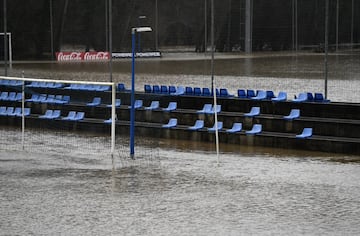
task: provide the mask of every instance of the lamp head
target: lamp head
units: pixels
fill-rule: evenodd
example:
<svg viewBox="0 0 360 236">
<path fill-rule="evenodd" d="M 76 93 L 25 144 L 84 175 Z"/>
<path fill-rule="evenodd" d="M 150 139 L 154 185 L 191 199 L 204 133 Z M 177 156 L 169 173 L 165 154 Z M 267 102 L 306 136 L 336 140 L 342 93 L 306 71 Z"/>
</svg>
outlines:
<svg viewBox="0 0 360 236">
<path fill-rule="evenodd" d="M 152 30 L 152 28 L 150 27 L 134 27 L 136 28 L 132 28 L 132 33 L 139 32 L 151 32 Z"/>
</svg>

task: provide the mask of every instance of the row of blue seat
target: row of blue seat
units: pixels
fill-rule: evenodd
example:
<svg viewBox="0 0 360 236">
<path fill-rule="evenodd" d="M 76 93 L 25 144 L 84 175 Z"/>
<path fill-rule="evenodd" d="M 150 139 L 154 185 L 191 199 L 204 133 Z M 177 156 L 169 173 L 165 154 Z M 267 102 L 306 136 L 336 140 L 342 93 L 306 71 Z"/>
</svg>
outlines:
<svg viewBox="0 0 360 236">
<path fill-rule="evenodd" d="M 167 112 L 173 111 L 177 109 L 177 102 L 169 102 L 168 106 L 163 108 L 160 108 L 160 104 L 159 101 L 152 101 L 150 105 L 146 107 L 143 108 L 146 110 L 155 110 L 160 109 Z M 141 100 L 135 100 L 134 104 L 134 108 L 137 109 L 142 108 L 143 106 L 143 101 Z M 131 105 L 129 105 L 128 107 L 130 110 L 131 106 Z"/>
<path fill-rule="evenodd" d="M 207 114 L 214 114 L 215 112 L 215 107 L 211 104 L 204 104 L 203 108 L 201 110 L 197 111 L 197 113 L 202 114 L 202 113 Z M 288 120 L 292 120 L 300 117 L 300 109 L 292 109 L 290 112 L 290 114 L 283 117 L 284 119 Z M 250 111 L 249 112 L 244 114 L 244 116 L 249 117 L 254 117 L 260 115 L 260 107 L 252 107 Z M 219 113 L 221 112 L 221 105 L 217 105 L 216 108 L 216 112 Z"/>
<path fill-rule="evenodd" d="M 145 83 L 144 88 L 145 93 L 165 94 L 176 95 L 182 95 L 203 96 L 212 96 L 213 93 L 212 93 L 211 89 L 204 87 L 205 88 L 195 87 L 189 87 L 177 86 L 177 87 L 170 85 L 171 86 L 161 85 L 152 85 L 146 84 Z M 224 97 L 231 97 L 234 95 L 229 94 L 229 92 L 224 88 L 219 88 L 221 89 L 216 89 L 216 92 L 217 96 Z"/>
<path fill-rule="evenodd" d="M 254 124 L 251 130 L 248 130 L 244 132 L 248 135 L 254 135 L 258 134 L 262 132 L 262 125 L 260 124 Z M 226 133 L 236 133 L 241 131 L 242 129 L 242 123 L 235 122 L 231 128 L 225 130 Z M 194 131 L 199 130 L 204 128 L 204 121 L 202 120 L 196 120 L 195 124 L 192 126 L 188 127 L 189 130 L 193 130 Z M 312 128 L 304 128 L 302 133 L 295 136 L 297 138 L 307 138 L 312 136 Z M 212 132 L 219 131 L 223 129 L 223 123 L 222 121 L 218 121 L 216 125 L 215 123 L 213 127 L 211 127 L 207 128 L 207 131 Z M 178 120 L 175 118 L 170 118 L 167 124 L 162 125 L 163 128 L 173 128 L 177 126 Z"/>
<path fill-rule="evenodd" d="M 96 106 L 101 105 L 102 101 L 103 100 L 99 97 L 94 97 L 93 100 L 87 103 L 86 104 L 86 105 L 91 107 L 92 106 Z M 115 106 L 118 107 L 121 105 L 121 99 L 115 99 Z M 106 104 L 107 107 L 111 107 L 113 105 L 111 104 Z"/>
<path fill-rule="evenodd" d="M 32 94 L 31 98 L 24 100 L 27 102 L 47 103 L 60 104 L 66 104 L 70 102 L 70 96 L 66 95 L 62 96 L 64 95 L 40 94 Z"/>
<path fill-rule="evenodd" d="M 12 116 L 20 117 L 23 115 L 28 117 L 31 113 L 31 108 L 24 108 L 24 114 L 22 114 L 22 108 L 20 107 L 9 107 L 1 106 L 0 109 L 0 116 Z M 82 112 L 70 111 L 67 116 L 62 118 L 62 120 L 65 120 L 76 121 L 84 119 L 86 113 Z M 60 110 L 46 110 L 46 111 L 44 115 L 40 115 L 39 118 L 46 119 L 53 119 L 60 118 L 61 112 Z"/>
<path fill-rule="evenodd" d="M 15 80 L 1 79 L 0 81 L 0 85 L 7 86 L 22 86 L 23 84 L 23 82 L 19 80 Z"/>
<path fill-rule="evenodd" d="M 172 95 L 181 95 L 204 96 L 212 96 L 213 92 L 207 87 L 202 88 L 198 87 L 189 87 L 177 86 L 153 85 L 145 84 L 144 89 L 145 93 L 169 94 Z M 270 90 L 265 91 L 263 90 L 241 89 L 237 89 L 237 97 L 240 98 L 256 100 L 270 100 L 276 102 L 283 101 L 287 101 L 287 93 L 281 90 L 276 97 L 274 92 Z M 307 101 L 322 102 L 329 102 L 330 100 L 324 99 L 323 93 L 314 93 L 313 97 L 312 93 L 307 92 L 305 93 L 300 93 L 298 98 L 291 101 L 296 102 L 303 102 Z M 218 97 L 234 97 L 234 95 L 230 94 L 226 88 L 215 89 Z"/>
<path fill-rule="evenodd" d="M 145 93 L 149 93 L 166 94 L 172 94 L 176 92 L 177 90 L 175 86 L 156 85 L 151 86 L 151 85 L 146 84 L 145 83 L 144 88 Z"/>
<path fill-rule="evenodd" d="M 65 85 L 63 83 L 51 82 L 35 81 L 34 81 L 30 82 L 30 83 L 26 85 L 26 87 L 33 88 L 63 88 Z"/>
<path fill-rule="evenodd" d="M 84 112 L 70 111 L 69 111 L 68 115 L 64 117 L 61 118 L 62 120 L 77 121 L 82 120 L 85 118 L 85 114 Z M 61 115 L 61 111 L 59 110 L 55 110 L 47 109 L 44 115 L 40 115 L 39 118 L 44 119 L 56 119 L 60 118 Z"/>
<path fill-rule="evenodd" d="M 330 102 L 330 100 L 324 98 L 323 94 L 321 93 L 314 93 L 314 96 L 312 93 L 308 92 L 303 92 L 305 93 L 301 93 L 293 100 L 291 101 L 295 102 L 299 102 L 297 103 L 304 102 Z"/>
<path fill-rule="evenodd" d="M 110 86 L 109 85 L 105 85 L 89 84 L 71 84 L 68 86 L 64 87 L 64 89 L 76 90 L 93 91 L 106 91 L 110 90 Z"/>
<path fill-rule="evenodd" d="M 22 108 L 20 107 L 9 107 L 1 106 L 0 109 L 0 116 L 14 116 L 21 117 L 23 115 L 22 112 Z M 24 116 L 29 116 L 31 112 L 31 109 L 29 108 L 24 108 Z"/>
<path fill-rule="evenodd" d="M 6 92 L 1 92 L 0 95 L 0 101 L 21 101 L 22 99 L 22 94 L 20 91 L 19 93 L 15 92 L 8 92 L 4 91 Z"/>
</svg>

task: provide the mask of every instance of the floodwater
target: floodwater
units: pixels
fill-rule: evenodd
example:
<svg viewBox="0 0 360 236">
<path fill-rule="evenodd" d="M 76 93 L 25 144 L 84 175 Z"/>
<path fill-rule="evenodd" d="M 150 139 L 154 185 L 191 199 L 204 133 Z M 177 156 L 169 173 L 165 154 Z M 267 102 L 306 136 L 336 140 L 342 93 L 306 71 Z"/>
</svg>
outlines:
<svg viewBox="0 0 360 236">
<path fill-rule="evenodd" d="M 214 84 L 220 88 L 226 88 L 233 94 L 237 94 L 237 89 L 272 90 L 276 93 L 283 91 L 287 92 L 290 99 L 302 92 L 320 92 L 325 94 L 324 55 L 319 53 L 282 53 L 255 53 L 249 56 L 242 54 L 216 54 L 214 66 Z M 207 87 L 211 87 L 212 80 L 211 75 L 210 54 L 181 53 L 169 53 L 158 59 L 136 59 L 135 90 L 144 91 L 144 84 L 157 84 Z M 334 53 L 330 54 L 328 60 L 328 70 L 327 81 L 328 99 L 340 102 L 360 102 L 360 51 L 355 51 L 351 52 Z M 15 64 L 9 74 L 13 76 L 26 77 L 83 80 L 110 81 L 109 68 L 108 63 L 52 63 L 46 62 L 42 63 L 20 62 Z M 122 60 L 114 60 L 112 67 L 112 81 L 124 83 L 129 89 L 131 82 L 131 62 L 129 58 Z"/>
<path fill-rule="evenodd" d="M 112 158 L 109 153 L 109 137 L 91 134 L 65 133 L 40 130 L 27 130 L 25 134 L 25 147 L 22 151 L 20 129 L 0 127 L 0 235 L 291 235 L 360 235 L 360 157 L 322 153 L 221 144 L 219 157 L 214 153 L 214 144 L 172 140 L 152 140 L 136 137 L 136 160 L 128 159 L 124 154 L 128 152 L 128 136 L 118 135 L 116 153 Z M 303 78 L 300 72 L 293 75 L 286 68 L 281 76 L 279 70 L 287 60 L 280 56 L 277 64 L 272 57 L 268 62 L 275 67 L 271 77 L 265 77 L 256 57 L 252 63 L 252 74 L 231 74 L 227 69 L 216 75 L 218 82 L 231 89 L 241 86 L 257 89 L 272 87 L 276 92 L 280 90 L 299 92 L 305 89 L 316 88 L 322 84 L 322 79 L 316 76 L 320 71 L 320 59 L 314 63 L 314 71 L 309 73 L 310 78 Z M 178 73 L 184 65 L 202 62 L 196 61 L 160 60 L 139 60 L 138 89 L 142 89 L 143 83 L 169 83 L 206 86 L 210 77 L 204 73 Z M 45 63 L 41 64 L 20 64 L 13 67 L 12 73 L 17 76 L 23 71 L 28 76 L 67 79 L 107 80 L 106 65 L 93 64 L 61 65 Z M 340 83 L 339 89 L 349 88 L 359 92 L 359 59 L 351 56 L 346 64 L 352 70 L 344 68 L 342 72 L 331 72 L 332 82 Z M 131 84 L 125 70 L 127 62 L 115 62 L 113 79 Z M 349 95 L 338 93 L 332 97 L 339 100 L 359 102 L 359 95 Z M 235 68 L 229 65 L 246 59 L 238 58 L 220 62 L 227 68 Z M 160 73 L 155 74 L 141 67 L 143 61 Z M 176 68 L 171 74 L 168 67 Z M 306 59 L 298 59 L 303 63 L 307 64 Z M 165 69 L 162 63 L 169 64 Z M 262 57 L 259 61 L 268 61 Z M 308 85 L 317 81 L 317 85 Z M 335 78 L 334 74 L 343 75 Z"/>
</svg>

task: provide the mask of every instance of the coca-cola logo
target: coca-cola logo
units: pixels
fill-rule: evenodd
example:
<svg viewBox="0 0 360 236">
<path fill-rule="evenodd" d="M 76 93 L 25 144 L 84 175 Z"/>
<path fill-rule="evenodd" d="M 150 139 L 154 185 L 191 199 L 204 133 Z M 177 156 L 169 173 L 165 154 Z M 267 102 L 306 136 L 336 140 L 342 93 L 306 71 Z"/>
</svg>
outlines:
<svg viewBox="0 0 360 236">
<path fill-rule="evenodd" d="M 57 61 L 91 61 L 104 60 L 108 60 L 110 59 L 110 55 L 109 52 L 57 52 L 56 55 Z"/>
<path fill-rule="evenodd" d="M 87 61 L 88 60 L 108 60 L 109 58 L 109 53 L 107 52 L 86 52 L 83 59 Z"/>
<path fill-rule="evenodd" d="M 79 52 L 60 52 L 55 56 L 57 56 L 57 60 L 60 61 L 78 61 L 82 60 L 82 56 L 81 54 L 83 53 Z"/>
</svg>

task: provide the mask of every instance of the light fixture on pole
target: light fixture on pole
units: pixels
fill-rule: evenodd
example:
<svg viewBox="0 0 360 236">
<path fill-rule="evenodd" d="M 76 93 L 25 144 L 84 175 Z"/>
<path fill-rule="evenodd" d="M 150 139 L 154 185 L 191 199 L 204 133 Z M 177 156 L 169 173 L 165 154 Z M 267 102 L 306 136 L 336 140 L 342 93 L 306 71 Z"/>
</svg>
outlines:
<svg viewBox="0 0 360 236">
<path fill-rule="evenodd" d="M 151 32 L 153 28 L 149 27 L 135 27 L 137 28 L 132 28 L 131 32 L 132 38 L 132 69 L 131 94 L 131 100 L 130 121 L 130 156 L 133 160 L 135 151 L 134 144 L 135 123 L 135 109 L 134 105 L 135 101 L 135 56 L 136 58 L 135 51 L 136 35 L 137 33 L 146 32 Z"/>
</svg>

